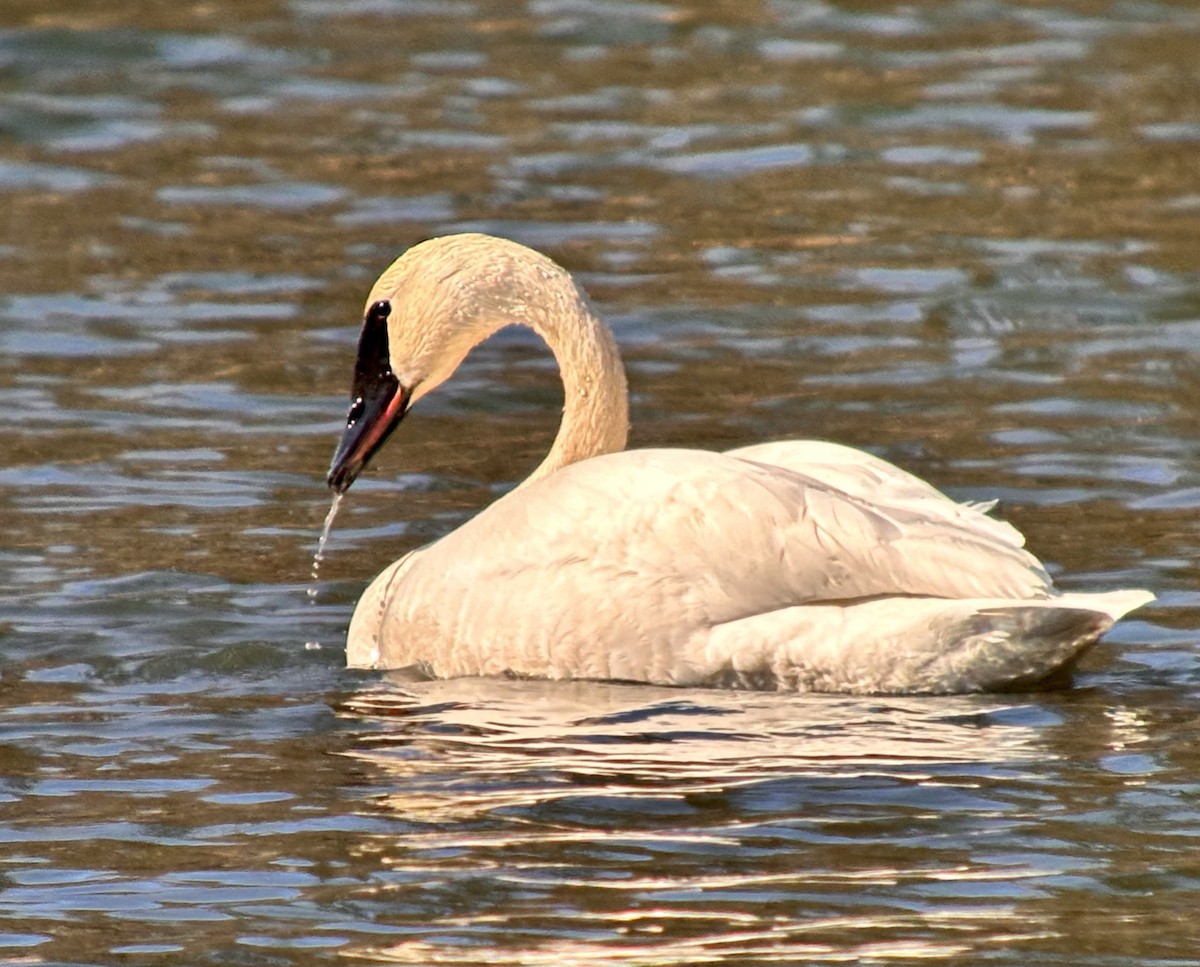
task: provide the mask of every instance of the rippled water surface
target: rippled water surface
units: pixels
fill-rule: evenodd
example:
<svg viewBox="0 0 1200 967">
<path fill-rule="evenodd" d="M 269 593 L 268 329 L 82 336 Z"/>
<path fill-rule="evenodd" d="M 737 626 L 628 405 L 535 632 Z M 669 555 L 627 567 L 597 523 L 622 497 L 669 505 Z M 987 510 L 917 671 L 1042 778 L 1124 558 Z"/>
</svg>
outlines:
<svg viewBox="0 0 1200 967">
<path fill-rule="evenodd" d="M 28 963 L 796 964 L 1195 964 L 1200 946 L 1200 595 L 1200 363 L 1200 13 L 1188 2 L 643 2 L 571 0 L 215 0 L 200 4 L 12 0 L 0 17 L 0 485 L 0 959 Z M 630 371 L 634 443 L 721 448 L 779 436 L 821 436 L 872 449 L 964 499 L 995 498 L 1069 588 L 1151 587 L 1160 596 L 1086 657 L 1073 689 L 1036 695 L 895 700 L 665 690 L 627 686 L 465 681 L 413 686 L 343 669 L 342 639 L 356 593 L 385 562 L 457 525 L 535 466 L 553 434 L 560 393 L 548 355 L 530 336 L 500 334 L 415 413 L 344 503 L 311 601 L 312 553 L 330 501 L 322 479 L 343 414 L 362 301 L 373 276 L 416 239 L 459 230 L 488 230 L 540 247 L 579 274 L 617 330 Z"/>
</svg>

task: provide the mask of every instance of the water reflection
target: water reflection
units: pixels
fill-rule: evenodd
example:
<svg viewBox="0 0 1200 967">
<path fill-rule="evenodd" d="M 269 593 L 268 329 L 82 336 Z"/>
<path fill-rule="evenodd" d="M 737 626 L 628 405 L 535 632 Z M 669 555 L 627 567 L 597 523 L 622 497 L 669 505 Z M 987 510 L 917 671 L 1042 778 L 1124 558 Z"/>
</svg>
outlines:
<svg viewBox="0 0 1200 967">
<path fill-rule="evenodd" d="M 464 680 L 420 683 L 358 694 L 344 708 L 385 728 L 359 754 L 404 780 L 401 808 L 409 815 L 423 815 L 427 808 L 450 819 L 515 805 L 546 805 L 576 795 L 572 782 L 587 786 L 591 779 L 624 792 L 660 786 L 681 800 L 692 793 L 755 787 L 773 775 L 885 773 L 894 770 L 908 774 L 926 764 L 964 762 L 1016 763 L 1046 755 L 1039 742 L 1046 720 L 1036 714 L 1027 727 L 1011 722 L 989 726 L 990 717 L 1012 707 L 989 699 L 907 700 L 806 699 L 705 690 L 697 692 L 586 682 Z M 479 803 L 461 797 L 458 786 L 488 789 L 487 775 L 511 785 L 488 793 Z M 434 775 L 430 791 L 449 800 L 421 802 L 430 769 Z M 458 777 L 451 787 L 443 786 L 445 768 Z M 510 788 L 524 774 L 534 788 Z"/>
</svg>

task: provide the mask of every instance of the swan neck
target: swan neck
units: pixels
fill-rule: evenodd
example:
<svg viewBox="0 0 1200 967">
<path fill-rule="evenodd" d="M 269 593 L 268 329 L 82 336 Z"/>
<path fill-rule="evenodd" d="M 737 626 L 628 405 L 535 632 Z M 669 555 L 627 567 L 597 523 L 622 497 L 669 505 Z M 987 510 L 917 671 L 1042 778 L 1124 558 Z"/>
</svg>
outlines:
<svg viewBox="0 0 1200 967">
<path fill-rule="evenodd" d="M 563 417 L 552 447 L 542 462 L 520 486 L 526 485 L 572 463 L 602 454 L 624 450 L 628 434 L 628 393 L 625 373 L 615 339 L 581 290 L 576 288 L 571 299 L 544 307 L 544 311 L 529 320 L 531 328 L 544 340 L 556 359 L 562 380 L 564 396 Z"/>
</svg>

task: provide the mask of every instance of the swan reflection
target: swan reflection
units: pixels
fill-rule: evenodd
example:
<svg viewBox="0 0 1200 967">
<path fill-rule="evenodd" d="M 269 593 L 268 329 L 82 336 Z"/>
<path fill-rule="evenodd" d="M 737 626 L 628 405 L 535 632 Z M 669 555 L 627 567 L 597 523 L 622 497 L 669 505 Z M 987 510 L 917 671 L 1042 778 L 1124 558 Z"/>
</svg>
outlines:
<svg viewBox="0 0 1200 967">
<path fill-rule="evenodd" d="M 367 768 L 368 807 L 405 821 L 407 832 L 366 845 L 382 875 L 369 891 L 374 903 L 434 902 L 442 913 L 363 953 L 377 959 L 402 963 L 477 963 L 482 944 L 492 964 L 684 964 L 751 959 L 755 962 L 845 962 L 846 957 L 960 957 L 972 932 L 1032 937 L 1045 926 L 1028 923 L 1020 902 L 1050 871 L 1038 856 L 977 863 L 971 852 L 981 824 L 1006 828 L 1039 808 L 1036 772 L 1055 754 L 1047 737 L 1060 719 L 1053 706 L 989 697 L 874 699 L 672 689 L 599 683 L 461 679 L 418 683 L 385 681 L 345 702 L 341 711 L 361 731 L 351 755 Z M 994 896 L 985 906 L 972 899 L 982 889 Z"/>
<path fill-rule="evenodd" d="M 909 782 L 932 777 L 928 767 L 949 763 L 1015 763 L 1044 756 L 1042 711 L 1027 725 L 1004 716 L 1016 703 L 993 696 L 863 698 L 768 694 L 720 690 L 683 690 L 637 685 L 478 678 L 412 683 L 394 678 L 345 702 L 344 711 L 375 727 L 351 754 L 376 766 L 392 778 L 406 781 L 390 795 L 407 814 L 448 819 L 478 810 L 568 798 L 590 788 L 612 795 L 630 794 L 674 797 L 752 787 L 774 777 L 869 774 L 902 776 Z"/>
</svg>

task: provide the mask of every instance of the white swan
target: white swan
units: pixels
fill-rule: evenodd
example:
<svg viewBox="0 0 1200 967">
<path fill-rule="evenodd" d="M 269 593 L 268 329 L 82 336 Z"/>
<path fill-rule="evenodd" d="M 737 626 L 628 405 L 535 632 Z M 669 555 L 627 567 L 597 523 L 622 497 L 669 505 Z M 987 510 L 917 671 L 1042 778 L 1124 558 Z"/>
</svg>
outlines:
<svg viewBox="0 0 1200 967">
<path fill-rule="evenodd" d="M 560 366 L 564 388 L 563 421 L 548 456 L 526 481 L 455 531 L 387 567 L 364 592 L 350 624 L 346 657 L 352 667 L 415 668 L 438 678 L 492 674 L 865 693 L 936 693 L 1027 688 L 1058 677 L 1123 614 L 1153 599 L 1149 592 L 1059 593 L 1013 527 L 985 516 L 985 508 L 955 503 L 926 483 L 869 454 L 828 442 L 778 442 L 719 453 L 679 449 L 623 450 L 628 433 L 625 373 L 613 337 L 573 277 L 547 257 L 511 241 L 471 233 L 434 239 L 411 248 L 383 273 L 370 292 L 355 370 L 353 404 L 327 480 L 343 493 L 414 402 L 450 376 L 472 348 L 504 325 L 527 325 L 544 339 Z"/>
</svg>

